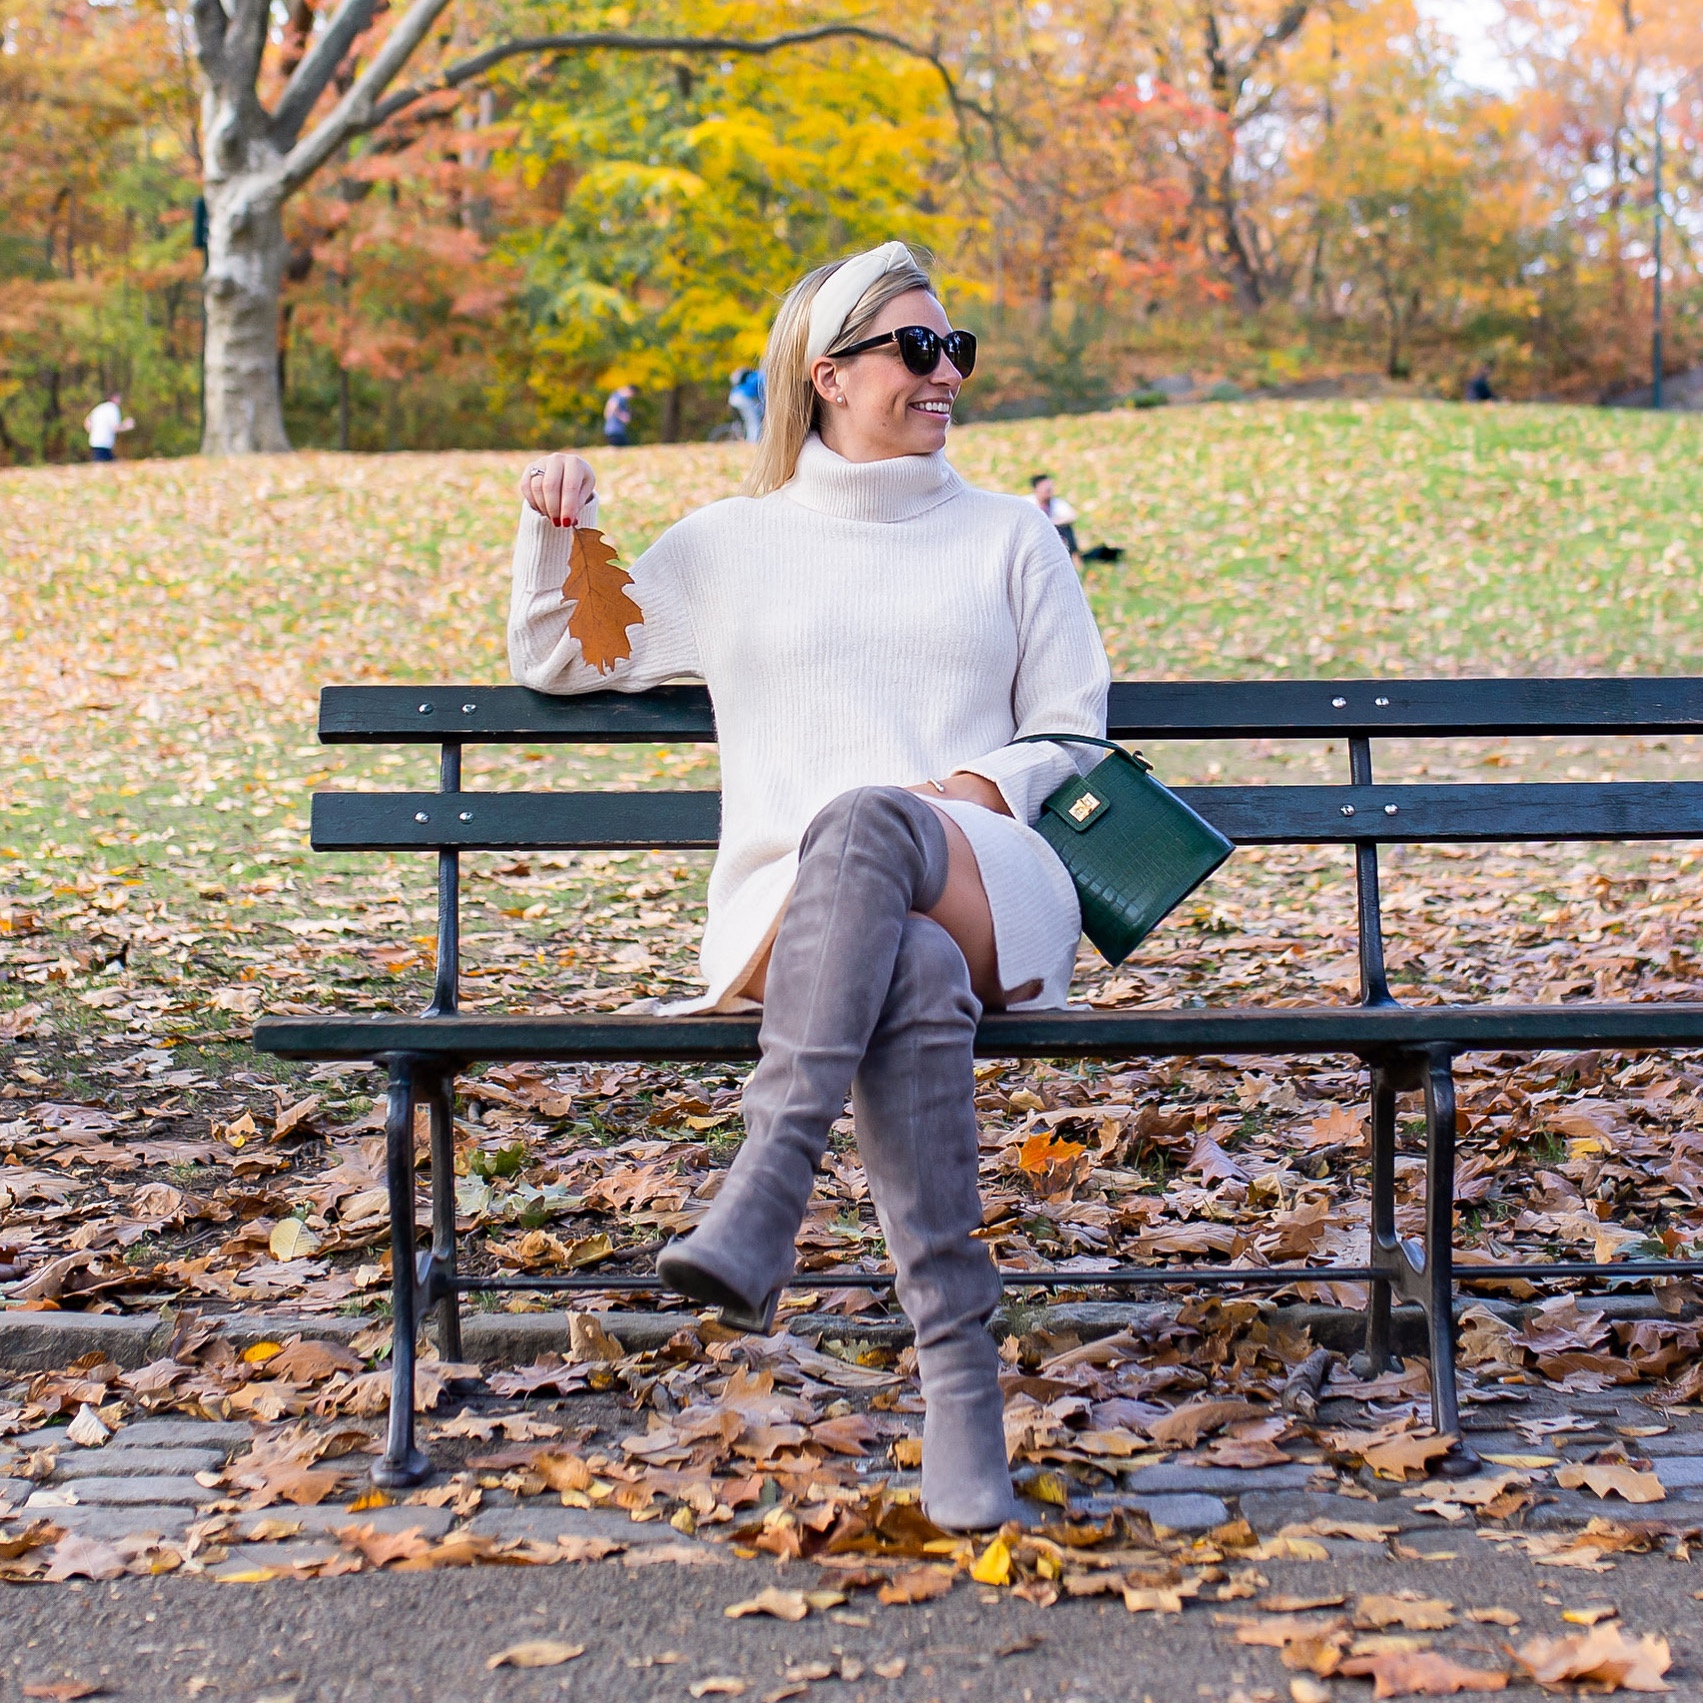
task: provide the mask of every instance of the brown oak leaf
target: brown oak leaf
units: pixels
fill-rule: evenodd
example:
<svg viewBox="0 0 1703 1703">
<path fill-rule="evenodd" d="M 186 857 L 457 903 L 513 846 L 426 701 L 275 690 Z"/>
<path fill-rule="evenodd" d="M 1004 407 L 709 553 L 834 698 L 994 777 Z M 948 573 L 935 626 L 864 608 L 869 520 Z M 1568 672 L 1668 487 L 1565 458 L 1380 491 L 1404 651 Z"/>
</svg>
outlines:
<svg viewBox="0 0 1703 1703">
<path fill-rule="evenodd" d="M 574 530 L 569 557 L 569 571 L 563 587 L 564 600 L 575 604 L 568 621 L 569 633 L 580 641 L 584 660 L 603 674 L 612 670 L 615 664 L 631 655 L 628 628 L 643 624 L 643 611 L 625 594 L 632 578 L 617 562 L 617 551 L 596 528 L 579 527 Z"/>
<path fill-rule="evenodd" d="M 1501 1691 L 1509 1681 L 1506 1672 L 1471 1668 L 1437 1651 L 1416 1651 L 1349 1657 L 1337 1671 L 1344 1676 L 1373 1677 L 1376 1699 L 1414 1695 L 1454 1695 L 1463 1691 Z"/>
</svg>

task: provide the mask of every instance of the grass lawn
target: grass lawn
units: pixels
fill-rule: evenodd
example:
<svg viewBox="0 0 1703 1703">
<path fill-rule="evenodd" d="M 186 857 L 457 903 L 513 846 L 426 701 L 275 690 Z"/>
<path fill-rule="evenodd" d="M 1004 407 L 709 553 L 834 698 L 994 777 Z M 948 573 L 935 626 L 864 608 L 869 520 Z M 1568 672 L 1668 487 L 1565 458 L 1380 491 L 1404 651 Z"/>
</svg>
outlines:
<svg viewBox="0 0 1703 1703">
<path fill-rule="evenodd" d="M 180 1133 L 230 1125 L 243 1098 L 292 1073 L 240 1045 L 257 1010 L 414 1006 L 430 974 L 432 895 L 426 858 L 317 857 L 306 848 L 307 797 L 317 786 L 433 786 L 436 753 L 319 747 L 313 733 L 316 688 L 335 681 L 500 680 L 518 454 L 316 455 L 0 472 L 0 591 L 13 644 L 0 723 L 0 1033 L 21 1037 L 12 1097 L 100 1100 L 143 1129 Z M 1223 406 L 976 426 L 954 437 L 953 460 L 973 482 L 1017 492 L 1044 468 L 1081 512 L 1082 541 L 1123 544 L 1127 555 L 1088 584 L 1120 677 L 1697 672 L 1703 544 L 1703 419 L 1587 410 L 1350 403 Z M 1624 856 L 1571 850 L 1517 855 L 1454 851 L 1391 857 L 1392 958 L 1412 997 L 1614 993 L 1692 978 L 1698 915 L 1684 849 Z M 684 989 L 705 858 L 630 856 L 468 859 L 470 999 L 612 1007 L 639 993 Z M 1084 987 L 1106 1001 L 1345 996 L 1352 907 L 1341 856 L 1248 853 L 1112 984 L 1086 955 Z M 685 511 L 735 489 L 745 459 L 740 447 L 679 446 L 597 454 L 605 527 L 629 557 Z M 468 786 L 610 783 L 714 785 L 713 751 L 469 751 Z M 1393 754 L 1394 763 L 1440 773 L 1487 764 L 1596 775 L 1606 759 L 1574 745 L 1540 757 L 1525 749 Z M 361 1072 L 320 1074 L 321 1127 L 357 1131 L 367 1101 Z M 1639 746 L 1608 762 L 1682 773 L 1692 753 Z M 1255 759 L 1341 771 L 1339 752 L 1254 752 Z M 1214 773 L 1218 757 L 1184 749 L 1163 773 Z M 1294 1110 L 1253 1093 L 1235 1128 Z"/>
</svg>

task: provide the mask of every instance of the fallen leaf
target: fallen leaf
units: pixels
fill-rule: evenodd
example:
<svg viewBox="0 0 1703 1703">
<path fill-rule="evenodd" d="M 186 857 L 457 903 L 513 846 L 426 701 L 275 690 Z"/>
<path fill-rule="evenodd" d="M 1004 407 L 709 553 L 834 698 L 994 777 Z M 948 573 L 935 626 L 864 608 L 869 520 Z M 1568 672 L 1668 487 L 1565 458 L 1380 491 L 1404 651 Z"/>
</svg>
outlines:
<svg viewBox="0 0 1703 1703">
<path fill-rule="evenodd" d="M 49 1699 L 59 1703 L 72 1703 L 76 1700 L 101 1695 L 106 1691 L 103 1684 L 71 1680 L 69 1681 L 28 1684 L 22 1687 L 22 1696 L 26 1698 Z"/>
<path fill-rule="evenodd" d="M 1671 1665 L 1671 1654 L 1666 1638 L 1650 1635 L 1630 1640 L 1617 1620 L 1591 1628 L 1588 1632 L 1551 1639 L 1541 1637 L 1531 1640 L 1514 1654 L 1536 1683 L 1549 1686 L 1571 1681 L 1587 1681 L 1608 1690 L 1621 1689 L 1655 1693 L 1671 1689 L 1662 1678 Z"/>
<path fill-rule="evenodd" d="M 739 1678 L 724 1676 L 712 1676 L 689 1684 L 688 1691 L 693 1698 L 700 1698 L 711 1695 L 740 1696 L 748 1689 L 747 1682 Z"/>
<path fill-rule="evenodd" d="M 1367 1447 L 1361 1455 L 1366 1464 L 1378 1477 L 1405 1481 L 1410 1473 L 1423 1474 L 1431 1461 L 1448 1453 L 1455 1440 L 1448 1436 L 1405 1433 Z"/>
<path fill-rule="evenodd" d="M 1452 1603 L 1440 1599 L 1419 1597 L 1414 1593 L 1391 1594 L 1369 1594 L 1359 1597 L 1352 1622 L 1358 1628 L 1382 1629 L 1394 1624 L 1415 1631 L 1443 1630 L 1456 1624 Z"/>
<path fill-rule="evenodd" d="M 1465 1615 L 1468 1620 L 1483 1624 L 1493 1624 L 1505 1627 L 1512 1627 L 1520 1624 L 1521 1616 L 1514 1611 L 1497 1606 L 1465 1610 Z"/>
<path fill-rule="evenodd" d="M 581 1458 L 565 1451 L 547 1450 L 534 1455 L 529 1465 L 532 1472 L 538 1474 L 548 1488 L 561 1492 L 583 1492 L 589 1489 L 594 1479 L 588 1464 Z"/>
<path fill-rule="evenodd" d="M 321 1098 L 317 1095 L 312 1095 L 293 1105 L 279 1110 L 275 1119 L 274 1139 L 282 1139 L 309 1123 L 313 1115 L 320 1108 Z"/>
<path fill-rule="evenodd" d="M 907 1659 L 902 1657 L 895 1657 L 876 1661 L 870 1664 L 871 1670 L 879 1677 L 890 1680 L 902 1677 L 907 1667 Z"/>
<path fill-rule="evenodd" d="M 945 1594 L 952 1589 L 955 1575 L 952 1569 L 924 1565 L 899 1572 L 879 1589 L 878 1600 L 886 1605 L 906 1605 L 927 1601 Z"/>
<path fill-rule="evenodd" d="M 1344 1660 L 1338 1670 L 1342 1675 L 1374 1678 L 1376 1699 L 1414 1695 L 1453 1695 L 1465 1691 L 1501 1691 L 1509 1682 L 1506 1672 L 1468 1667 L 1435 1650 L 1352 1656 Z"/>
<path fill-rule="evenodd" d="M 1666 1492 L 1655 1472 L 1644 1473 L 1632 1467 L 1611 1463 L 1568 1463 L 1556 1473 L 1557 1486 L 1565 1489 L 1588 1488 L 1602 1498 L 1615 1494 L 1630 1502 L 1641 1504 L 1666 1500 Z"/>
<path fill-rule="evenodd" d="M 788 1590 L 777 1587 L 768 1587 L 750 1599 L 732 1604 L 724 1609 L 724 1615 L 729 1618 L 741 1618 L 753 1615 L 767 1615 L 788 1622 L 802 1621 L 811 1611 L 803 1590 Z"/>
<path fill-rule="evenodd" d="M 594 1314 L 575 1310 L 569 1314 L 569 1356 L 575 1363 L 594 1362 L 613 1362 L 621 1360 L 626 1352 L 619 1340 L 609 1333 Z M 608 1238 L 591 1237 L 571 1244 L 567 1264 L 588 1263 L 588 1256 L 604 1257 L 602 1250 L 593 1245 Z"/>
<path fill-rule="evenodd" d="M 111 1434 L 89 1403 L 83 1403 L 67 1428 L 66 1435 L 68 1441 L 83 1448 L 98 1448 L 107 1441 Z"/>
<path fill-rule="evenodd" d="M 1000 1586 L 1010 1583 L 1012 1567 L 1011 1549 L 1003 1538 L 996 1537 L 990 1542 L 970 1569 L 970 1578 L 981 1585 Z"/>
<path fill-rule="evenodd" d="M 1616 1606 L 1599 1604 L 1576 1608 L 1563 1609 L 1561 1617 L 1565 1622 L 1586 1627 L 1593 1627 L 1603 1621 L 1618 1617 L 1619 1611 Z"/>
<path fill-rule="evenodd" d="M 352 1524 L 338 1529 L 337 1535 L 345 1547 L 356 1550 L 374 1567 L 382 1568 L 394 1562 L 411 1560 L 432 1553 L 434 1544 L 421 1536 L 421 1528 L 413 1527 L 394 1533 L 380 1532 L 370 1524 L 364 1526 Z"/>
<path fill-rule="evenodd" d="M 1244 1401 L 1207 1399 L 1188 1403 L 1143 1427 L 1155 1443 L 1192 1448 L 1202 1436 L 1237 1421 L 1264 1415 L 1269 1410 Z"/>
<path fill-rule="evenodd" d="M 1380 1543 L 1400 1530 L 1398 1525 L 1344 1519 L 1331 1516 L 1320 1516 L 1301 1524 L 1284 1527 L 1285 1534 L 1292 1536 L 1313 1536 L 1342 1538 L 1365 1543 Z"/>
<path fill-rule="evenodd" d="M 299 1218 L 287 1217 L 276 1223 L 267 1243 L 274 1258 L 283 1261 L 309 1257 L 318 1251 L 321 1245 L 319 1237 Z"/>
<path fill-rule="evenodd" d="M 48 1556 L 48 1568 L 44 1576 L 47 1582 L 57 1582 L 78 1576 L 96 1580 L 107 1580 L 119 1577 L 126 1571 L 126 1561 L 114 1547 L 100 1540 L 87 1538 L 70 1533 L 60 1539 Z"/>
<path fill-rule="evenodd" d="M 1341 1606 L 1346 1600 L 1344 1593 L 1301 1596 L 1275 1594 L 1259 1599 L 1255 1606 L 1271 1614 L 1298 1614 L 1325 1608 Z"/>
<path fill-rule="evenodd" d="M 505 1666 L 517 1668 L 542 1668 L 560 1665 L 583 1654 L 587 1646 L 583 1644 L 570 1644 L 554 1640 L 543 1639 L 520 1642 L 487 1659 L 485 1667 L 492 1670 Z"/>
<path fill-rule="evenodd" d="M 319 1383 L 340 1371 L 360 1373 L 366 1364 L 356 1352 L 340 1344 L 320 1340 L 291 1337 L 282 1345 L 263 1345 L 274 1350 L 264 1358 L 269 1376 L 303 1385 Z"/>
<path fill-rule="evenodd" d="M 597 528 L 577 527 L 573 532 L 569 556 L 569 570 L 563 586 L 563 599 L 575 604 L 568 621 L 569 633 L 580 641 L 584 661 L 604 674 L 632 653 L 626 630 L 644 622 L 643 610 L 625 594 L 632 578 L 617 562 L 617 551 Z"/>
</svg>

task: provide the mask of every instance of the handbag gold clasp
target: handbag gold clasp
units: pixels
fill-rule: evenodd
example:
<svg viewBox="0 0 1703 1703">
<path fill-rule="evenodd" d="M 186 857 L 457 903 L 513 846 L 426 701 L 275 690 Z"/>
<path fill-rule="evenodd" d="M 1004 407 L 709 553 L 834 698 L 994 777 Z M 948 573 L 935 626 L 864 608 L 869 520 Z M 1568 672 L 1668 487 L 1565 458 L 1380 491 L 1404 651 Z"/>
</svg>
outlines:
<svg viewBox="0 0 1703 1703">
<path fill-rule="evenodd" d="M 1068 812 L 1072 819 L 1079 824 L 1085 822 L 1101 805 L 1101 800 L 1092 793 L 1085 792 L 1070 806 Z"/>
</svg>

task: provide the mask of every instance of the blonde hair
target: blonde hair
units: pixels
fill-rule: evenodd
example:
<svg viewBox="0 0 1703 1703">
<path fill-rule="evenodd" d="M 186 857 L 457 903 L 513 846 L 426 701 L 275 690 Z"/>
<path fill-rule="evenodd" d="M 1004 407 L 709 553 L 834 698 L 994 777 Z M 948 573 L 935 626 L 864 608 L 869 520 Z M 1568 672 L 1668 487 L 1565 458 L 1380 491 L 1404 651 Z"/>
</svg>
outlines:
<svg viewBox="0 0 1703 1703">
<path fill-rule="evenodd" d="M 820 401 L 810 377 L 811 362 L 807 357 L 811 305 L 824 284 L 846 261 L 840 260 L 817 268 L 791 286 L 774 318 L 762 364 L 767 386 L 767 404 L 756 457 L 743 486 L 744 494 L 755 497 L 768 494 L 790 481 L 807 436 L 816 428 Z M 826 353 L 862 340 L 880 311 L 896 297 L 920 289 L 932 292 L 930 276 L 913 260 L 913 264 L 885 272 L 864 292 Z"/>
</svg>

